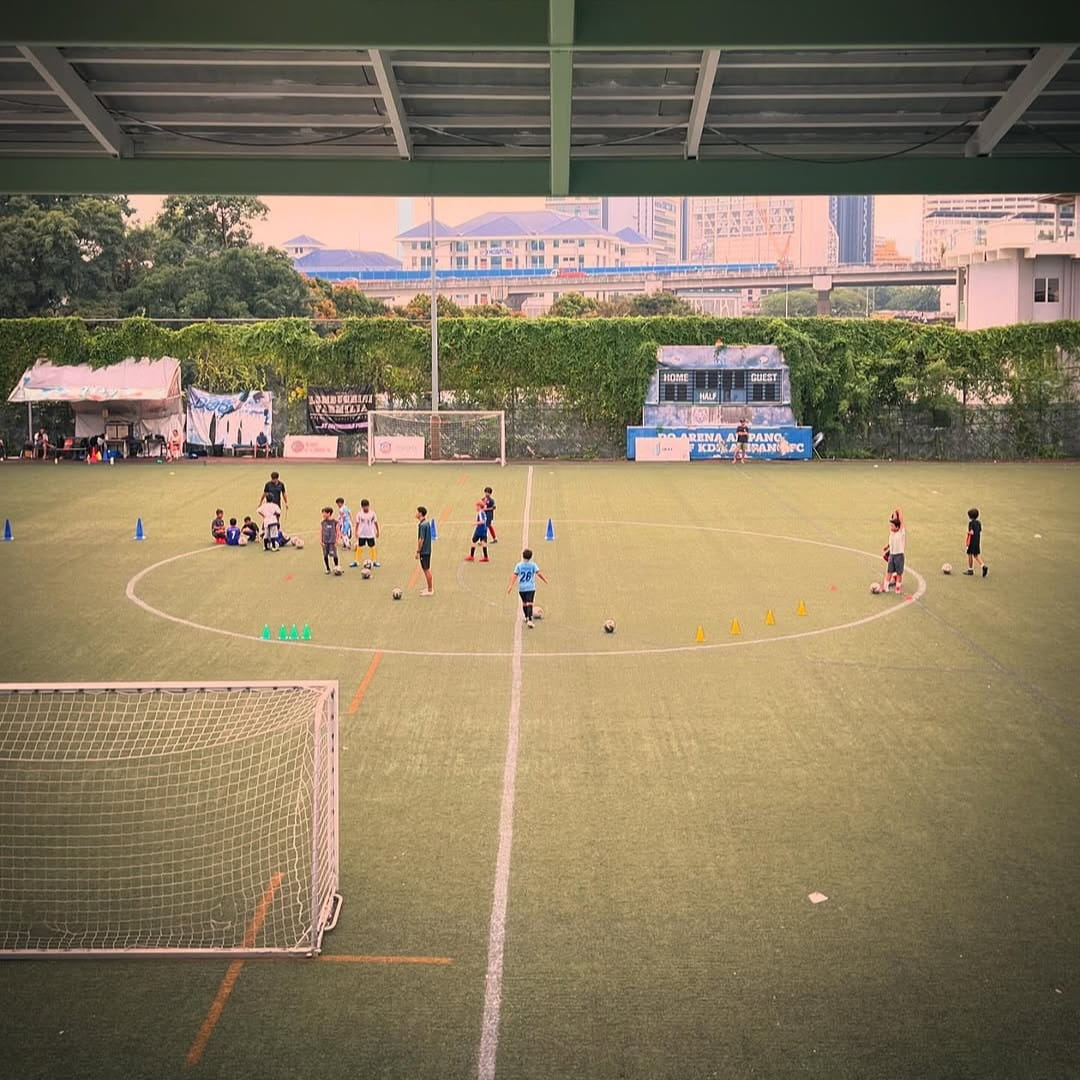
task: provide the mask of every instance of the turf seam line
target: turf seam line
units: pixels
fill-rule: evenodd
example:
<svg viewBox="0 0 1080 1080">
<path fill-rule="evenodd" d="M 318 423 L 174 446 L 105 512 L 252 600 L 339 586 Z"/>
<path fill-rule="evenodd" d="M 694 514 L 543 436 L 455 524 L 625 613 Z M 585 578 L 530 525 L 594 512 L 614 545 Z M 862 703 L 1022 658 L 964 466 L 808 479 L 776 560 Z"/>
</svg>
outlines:
<svg viewBox="0 0 1080 1080">
<path fill-rule="evenodd" d="M 348 707 L 347 714 L 352 715 L 358 711 L 361 704 L 381 661 L 382 651 L 377 651 L 374 655 L 369 666 L 358 687 Z"/>
<path fill-rule="evenodd" d="M 511 692 L 499 822 L 499 837 L 489 934 L 484 1004 L 479 1055 L 478 1080 L 494 1080 L 499 1034 L 508 893 L 513 831 L 513 820 L 519 741 L 521 700 L 523 676 L 522 654 L 523 620 L 515 606 L 511 676 Z M 528 548 L 528 527 L 532 496 L 533 468 L 530 464 L 527 472 L 522 527 L 522 548 Z"/>
</svg>

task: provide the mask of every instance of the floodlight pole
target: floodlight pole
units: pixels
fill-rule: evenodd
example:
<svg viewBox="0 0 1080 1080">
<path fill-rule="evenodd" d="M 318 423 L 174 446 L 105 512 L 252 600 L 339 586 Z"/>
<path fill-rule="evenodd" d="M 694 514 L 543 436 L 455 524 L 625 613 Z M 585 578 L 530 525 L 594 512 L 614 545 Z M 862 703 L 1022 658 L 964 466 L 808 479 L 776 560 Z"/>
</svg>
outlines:
<svg viewBox="0 0 1080 1080">
<path fill-rule="evenodd" d="M 436 238 L 435 215 L 435 198 L 433 194 L 430 198 L 430 235 L 431 257 L 431 310 L 430 314 L 431 332 L 431 389 L 432 410 L 437 412 L 439 408 L 439 367 L 436 258 L 435 250 Z"/>
</svg>

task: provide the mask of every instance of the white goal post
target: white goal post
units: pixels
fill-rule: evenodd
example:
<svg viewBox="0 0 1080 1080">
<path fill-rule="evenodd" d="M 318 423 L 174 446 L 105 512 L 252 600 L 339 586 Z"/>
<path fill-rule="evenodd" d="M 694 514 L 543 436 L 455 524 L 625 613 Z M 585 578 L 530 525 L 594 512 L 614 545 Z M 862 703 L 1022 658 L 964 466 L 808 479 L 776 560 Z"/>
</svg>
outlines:
<svg viewBox="0 0 1080 1080">
<path fill-rule="evenodd" d="M 368 410 L 368 464 L 417 461 L 449 463 L 475 462 L 506 464 L 505 415 L 504 411 L 460 411 Z"/>
<path fill-rule="evenodd" d="M 0 957 L 184 955 L 219 956 L 318 955 L 324 933 L 335 925 L 340 907 L 339 880 L 337 683 L 320 681 L 246 682 L 0 684 Z"/>
</svg>

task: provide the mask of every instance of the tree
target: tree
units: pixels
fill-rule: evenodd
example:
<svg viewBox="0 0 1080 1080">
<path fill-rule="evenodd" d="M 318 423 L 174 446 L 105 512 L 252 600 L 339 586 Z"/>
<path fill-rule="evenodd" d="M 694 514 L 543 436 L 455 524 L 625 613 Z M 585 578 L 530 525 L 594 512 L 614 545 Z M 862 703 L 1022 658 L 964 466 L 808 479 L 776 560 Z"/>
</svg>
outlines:
<svg viewBox="0 0 1080 1080">
<path fill-rule="evenodd" d="M 137 246 L 130 245 L 125 221 L 133 212 L 125 197 L 75 196 L 0 196 L 0 264 L 5 269 L 0 279 L 0 317 L 71 314 L 114 314 L 116 290 L 127 287 L 140 267 Z"/>
<path fill-rule="evenodd" d="M 797 290 L 779 291 L 773 292 L 761 298 L 760 309 L 762 314 L 771 317 L 810 317 L 817 313 L 817 295 L 813 290 L 799 289 Z"/>
<path fill-rule="evenodd" d="M 699 313 L 689 303 L 670 291 L 659 291 L 652 294 L 632 297 L 630 304 L 630 314 L 638 316 L 656 316 L 661 315 L 676 316 L 695 315 Z"/>
<path fill-rule="evenodd" d="M 597 317 L 599 306 L 598 301 L 594 298 L 589 298 L 578 292 L 570 292 L 562 295 L 553 303 L 548 313 L 552 317 L 574 318 L 587 317 Z"/>
<path fill-rule="evenodd" d="M 940 310 L 940 286 L 894 286 L 892 287 L 878 287 L 873 290 L 873 307 L 878 310 L 903 311 L 917 311 L 936 312 Z"/>
<path fill-rule="evenodd" d="M 393 308 L 394 313 L 404 318 L 421 321 L 430 319 L 431 307 L 430 295 L 426 293 L 416 294 L 405 306 Z M 437 311 L 440 318 L 461 317 L 463 313 L 461 307 L 447 297 L 439 294 L 437 304 Z"/>
<path fill-rule="evenodd" d="M 268 206 L 257 198 L 249 196 L 200 196 L 170 195 L 166 199 L 155 223 L 164 235 L 180 242 L 201 253 L 247 246 L 251 243 L 253 221 L 265 220 L 269 212 Z"/>
<path fill-rule="evenodd" d="M 267 318 L 310 315 L 312 311 L 311 294 L 302 276 L 294 270 L 288 257 L 280 251 L 255 246 L 225 250 L 214 256 L 195 256 L 181 265 L 156 265 L 122 297 L 125 311 L 158 318 Z"/>
<path fill-rule="evenodd" d="M 321 278 L 313 278 L 307 280 L 315 317 L 323 319 L 358 317 L 385 316 L 391 313 L 386 303 L 363 294 L 353 282 L 333 283 Z"/>
<path fill-rule="evenodd" d="M 472 305 L 463 309 L 463 316 L 469 318 L 506 318 L 514 315 L 510 308 L 503 304 L 496 302 L 492 303 Z"/>
</svg>

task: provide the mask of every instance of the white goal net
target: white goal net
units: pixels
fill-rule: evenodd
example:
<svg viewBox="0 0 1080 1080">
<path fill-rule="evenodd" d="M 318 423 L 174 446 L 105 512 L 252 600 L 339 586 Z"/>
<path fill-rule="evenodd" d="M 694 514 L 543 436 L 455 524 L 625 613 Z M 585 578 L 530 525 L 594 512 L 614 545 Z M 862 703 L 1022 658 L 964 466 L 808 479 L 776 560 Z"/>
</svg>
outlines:
<svg viewBox="0 0 1080 1080">
<path fill-rule="evenodd" d="M 338 789 L 337 684 L 329 683 L 0 685 L 0 956 L 154 954 L 317 954 L 338 913 Z"/>
<path fill-rule="evenodd" d="M 402 461 L 505 463 L 505 414 L 501 411 L 405 411 L 369 410 L 368 455 L 369 463 Z"/>
</svg>

